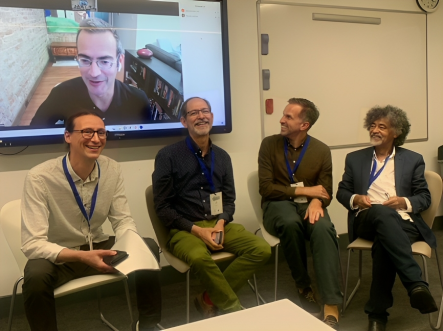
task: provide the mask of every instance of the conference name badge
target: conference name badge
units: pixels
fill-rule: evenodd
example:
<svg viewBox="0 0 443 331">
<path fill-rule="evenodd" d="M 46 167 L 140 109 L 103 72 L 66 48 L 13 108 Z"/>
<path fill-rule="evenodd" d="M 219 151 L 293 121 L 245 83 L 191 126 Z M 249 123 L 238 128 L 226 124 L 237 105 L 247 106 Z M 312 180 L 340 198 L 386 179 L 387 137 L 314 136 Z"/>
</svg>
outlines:
<svg viewBox="0 0 443 331">
<path fill-rule="evenodd" d="M 294 198 L 294 202 L 299 203 L 307 203 L 308 201 L 306 196 L 298 196 Z M 291 187 L 304 187 L 304 186 L 303 182 L 298 182 L 297 183 L 293 183 L 292 182 Z"/>
<path fill-rule="evenodd" d="M 210 195 L 210 199 L 211 215 L 218 215 L 222 213 L 223 213 L 222 193 L 223 192 L 218 192 Z"/>
</svg>

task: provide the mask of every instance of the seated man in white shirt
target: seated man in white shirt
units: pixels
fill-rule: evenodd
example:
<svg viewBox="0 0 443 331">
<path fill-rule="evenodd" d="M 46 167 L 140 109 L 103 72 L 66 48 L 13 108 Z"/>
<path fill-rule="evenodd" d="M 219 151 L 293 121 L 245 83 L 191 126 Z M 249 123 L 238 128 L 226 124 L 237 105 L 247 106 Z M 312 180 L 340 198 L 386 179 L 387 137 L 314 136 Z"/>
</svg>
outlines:
<svg viewBox="0 0 443 331">
<path fill-rule="evenodd" d="M 52 331 L 57 330 L 54 294 L 55 288 L 73 279 L 103 273 L 113 273 L 118 271 L 102 261 L 104 257 L 117 254 L 111 249 L 116 239 L 103 233 L 102 224 L 109 219 L 117 239 L 127 230 L 136 231 L 135 223 L 131 216 L 125 193 L 120 165 L 110 158 L 100 155 L 106 143 L 107 133 L 103 120 L 95 113 L 83 112 L 71 116 L 66 123 L 65 140 L 69 145 L 69 154 L 45 162 L 31 169 L 25 180 L 21 209 L 22 215 L 22 250 L 29 260 L 25 268 L 24 277 L 23 292 L 26 316 L 32 330 Z M 153 330 L 161 316 L 161 293 L 158 272 L 144 270 L 136 272 L 136 289 L 139 314 L 138 330 Z M 151 239 L 147 237 L 146 242 L 159 261 L 159 250 L 157 244 Z"/>
<path fill-rule="evenodd" d="M 411 243 L 424 240 L 432 247 L 436 247 L 436 240 L 434 234 L 421 217 L 420 213 L 428 208 L 432 200 L 424 175 L 425 166 L 423 158 L 420 154 L 400 147 L 405 141 L 410 129 L 410 125 L 405 112 L 393 106 L 373 107 L 366 115 L 364 126 L 369 132 L 372 146 L 346 155 L 345 171 L 337 193 L 337 199 L 348 211 L 348 234 L 351 242 L 358 237 L 373 241 L 372 251 L 373 265 L 370 298 L 365 307 L 369 320 L 368 331 L 385 331 L 388 314 L 387 309 L 393 306 L 392 288 L 397 274 L 409 294 L 411 307 L 418 309 L 423 315 L 437 310 L 436 304 L 428 289 L 428 285 L 421 277 L 421 269 L 412 256 Z"/>
</svg>

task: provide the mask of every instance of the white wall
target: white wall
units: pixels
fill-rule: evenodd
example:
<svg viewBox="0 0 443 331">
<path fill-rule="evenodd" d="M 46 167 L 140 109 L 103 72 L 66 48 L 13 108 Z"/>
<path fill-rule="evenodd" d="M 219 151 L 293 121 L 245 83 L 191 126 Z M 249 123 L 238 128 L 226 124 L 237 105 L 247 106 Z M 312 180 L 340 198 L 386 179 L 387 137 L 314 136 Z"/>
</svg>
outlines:
<svg viewBox="0 0 443 331">
<path fill-rule="evenodd" d="M 256 9 L 256 0 L 228 0 L 228 8 L 232 96 L 233 132 L 229 134 L 212 136 L 213 142 L 228 151 L 232 158 L 235 176 L 237 193 L 237 208 L 234 217 L 236 221 L 245 225 L 251 231 L 257 228 L 253 210 L 247 193 L 246 180 L 248 174 L 257 168 L 257 154 L 261 140 L 261 126 L 258 53 Z M 105 154 L 121 162 L 124 175 L 127 194 L 133 216 L 142 235 L 155 237 L 149 219 L 144 200 L 144 190 L 151 182 L 151 175 L 154 165 L 153 161 L 158 150 L 162 147 L 178 140 L 180 138 L 166 138 L 127 142 L 113 142 L 108 144 Z M 441 8 L 429 16 L 428 24 L 429 72 L 428 76 L 429 92 L 429 141 L 425 142 L 408 144 L 404 147 L 423 153 L 428 169 L 438 171 L 436 158 L 438 145 L 443 144 L 443 133 L 440 113 L 443 108 L 443 25 L 443 9 Z M 29 169 L 46 160 L 64 153 L 63 146 L 32 146 L 21 154 L 14 156 L 0 156 L 0 206 L 11 200 L 20 198 L 24 177 Z M 418 10 L 415 0 L 391 0 L 386 3 L 382 0 L 304 0 L 303 3 L 331 4 L 399 10 Z M 13 283 L 19 274 L 2 232 L 0 233 L 0 296 L 10 295 Z M 334 200 L 328 211 L 339 233 L 346 233 L 346 210 Z M 332 150 L 334 169 L 334 193 L 343 171 L 345 155 L 354 149 Z M 349 123 L 338 118 L 336 125 L 341 125 L 344 131 Z M 13 151 L 2 149 L 4 153 Z"/>
</svg>

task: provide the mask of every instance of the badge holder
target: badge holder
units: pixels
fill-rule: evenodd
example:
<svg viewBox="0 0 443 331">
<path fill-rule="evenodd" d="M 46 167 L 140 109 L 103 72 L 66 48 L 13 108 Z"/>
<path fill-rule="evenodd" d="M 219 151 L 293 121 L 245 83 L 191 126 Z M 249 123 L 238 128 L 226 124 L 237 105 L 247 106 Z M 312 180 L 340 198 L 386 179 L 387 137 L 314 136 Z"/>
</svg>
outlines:
<svg viewBox="0 0 443 331">
<path fill-rule="evenodd" d="M 222 192 L 218 192 L 210 195 L 210 199 L 211 215 L 218 215 L 222 213 L 223 213 L 223 205 Z"/>
<path fill-rule="evenodd" d="M 306 196 L 296 196 L 293 201 L 297 203 L 307 203 L 308 201 Z M 297 188 L 295 187 L 304 187 L 304 183 L 302 182 L 298 182 L 297 183 L 293 183 L 292 182 L 291 187 Z"/>
</svg>

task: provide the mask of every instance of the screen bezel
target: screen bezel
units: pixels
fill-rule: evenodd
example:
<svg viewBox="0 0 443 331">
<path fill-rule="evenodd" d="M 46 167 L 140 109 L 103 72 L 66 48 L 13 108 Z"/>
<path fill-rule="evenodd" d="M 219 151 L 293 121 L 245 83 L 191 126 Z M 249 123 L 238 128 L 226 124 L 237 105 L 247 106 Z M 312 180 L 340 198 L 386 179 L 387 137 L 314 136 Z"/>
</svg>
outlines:
<svg viewBox="0 0 443 331">
<path fill-rule="evenodd" d="M 228 33 L 227 4 L 227 0 L 199 0 L 197 1 L 218 2 L 221 4 L 221 33 L 223 68 L 224 101 L 225 109 L 225 124 L 212 127 L 211 134 L 219 134 L 230 133 L 232 129 L 231 97 L 230 86 L 229 44 Z M 14 130 L 14 127 L 4 127 L 0 132 L 0 147 L 28 146 L 35 145 L 60 144 L 64 142 L 64 134 L 24 136 L 1 138 L 1 131 L 7 131 Z M 109 131 L 108 140 L 111 141 L 150 138 L 157 138 L 184 135 L 187 134 L 187 129 L 183 128 L 174 128 L 170 129 L 139 130 L 133 131 Z M 132 0 L 124 3 L 117 1 L 109 0 L 98 2 L 98 12 L 123 13 L 132 13 L 143 14 L 142 6 L 146 5 L 146 1 Z M 1 4 L 2 7 L 28 8 L 45 9 L 64 9 L 69 10 L 65 3 L 59 3 L 50 0 L 36 1 L 19 0 L 11 1 L 8 0 Z M 18 132 L 23 129 L 32 130 L 32 128 L 20 126 L 15 129 Z M 152 1 L 152 5 L 161 6 L 161 2 L 157 1 Z"/>
</svg>

